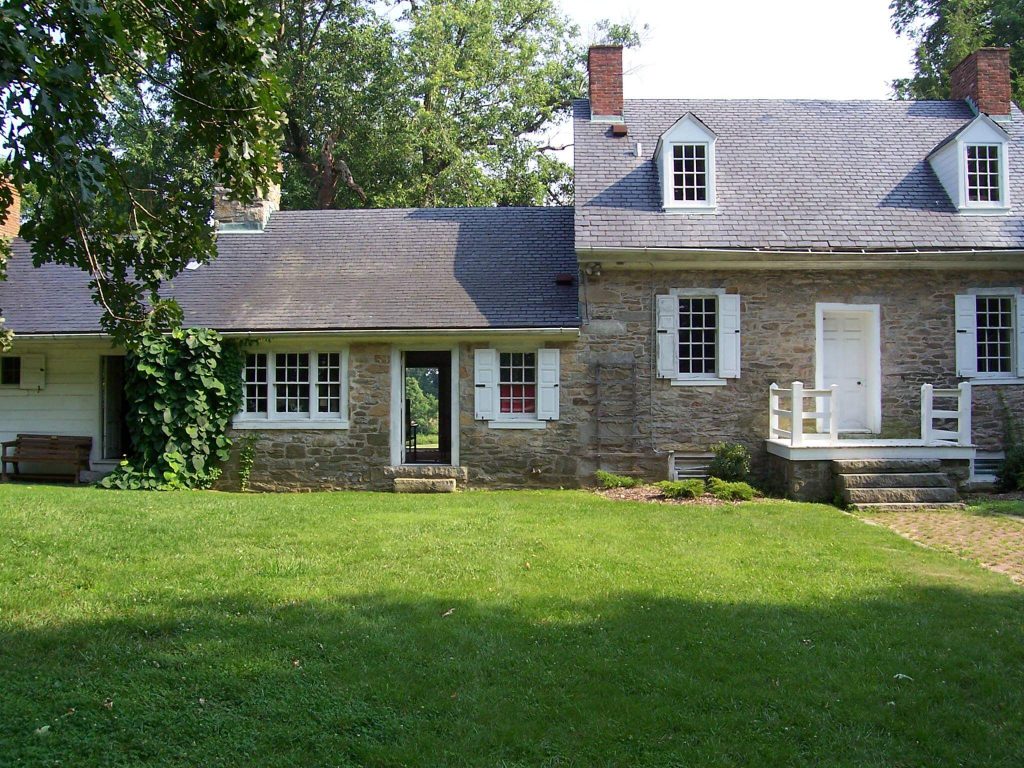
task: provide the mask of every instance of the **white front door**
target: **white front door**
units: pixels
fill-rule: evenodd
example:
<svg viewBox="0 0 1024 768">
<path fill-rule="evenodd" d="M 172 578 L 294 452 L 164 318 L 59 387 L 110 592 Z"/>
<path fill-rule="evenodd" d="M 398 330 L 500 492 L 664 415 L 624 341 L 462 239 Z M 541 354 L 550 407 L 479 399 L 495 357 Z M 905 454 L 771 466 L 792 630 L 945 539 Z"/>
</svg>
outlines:
<svg viewBox="0 0 1024 768">
<path fill-rule="evenodd" d="M 839 431 L 871 431 L 869 400 L 872 391 L 871 370 L 874 355 L 871 330 L 870 315 L 860 312 L 826 310 L 822 315 L 821 386 L 825 389 L 837 384 L 838 392 Z"/>
</svg>

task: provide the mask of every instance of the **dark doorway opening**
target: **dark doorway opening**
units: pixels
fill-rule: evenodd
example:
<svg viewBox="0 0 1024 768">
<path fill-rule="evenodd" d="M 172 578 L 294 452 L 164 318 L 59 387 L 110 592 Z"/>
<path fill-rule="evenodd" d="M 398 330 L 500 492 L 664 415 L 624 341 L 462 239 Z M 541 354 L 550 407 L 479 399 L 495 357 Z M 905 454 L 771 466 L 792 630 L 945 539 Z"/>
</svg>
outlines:
<svg viewBox="0 0 1024 768">
<path fill-rule="evenodd" d="M 404 464 L 450 464 L 452 454 L 451 411 L 451 351 L 406 351 L 404 355 L 403 381 L 404 385 Z"/>
<path fill-rule="evenodd" d="M 131 438 L 127 423 L 128 407 L 127 396 L 125 388 L 125 356 L 102 356 L 101 361 L 101 381 L 102 435 L 101 458 L 117 460 L 132 454 Z"/>
</svg>

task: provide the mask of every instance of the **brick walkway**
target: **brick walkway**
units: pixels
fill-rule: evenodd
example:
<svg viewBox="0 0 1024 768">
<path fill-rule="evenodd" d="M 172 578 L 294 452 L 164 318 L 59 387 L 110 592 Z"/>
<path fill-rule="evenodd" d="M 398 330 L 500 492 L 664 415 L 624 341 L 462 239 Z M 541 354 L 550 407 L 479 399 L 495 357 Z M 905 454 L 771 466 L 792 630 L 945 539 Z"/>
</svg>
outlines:
<svg viewBox="0 0 1024 768">
<path fill-rule="evenodd" d="M 976 562 L 984 567 L 1007 575 L 1018 584 L 1024 585 L 1024 502 L 1003 497 L 986 497 L 973 500 L 965 511 L 912 511 L 894 512 L 868 511 L 860 515 L 865 519 L 887 527 L 897 533 L 927 546 L 946 551 Z"/>
</svg>

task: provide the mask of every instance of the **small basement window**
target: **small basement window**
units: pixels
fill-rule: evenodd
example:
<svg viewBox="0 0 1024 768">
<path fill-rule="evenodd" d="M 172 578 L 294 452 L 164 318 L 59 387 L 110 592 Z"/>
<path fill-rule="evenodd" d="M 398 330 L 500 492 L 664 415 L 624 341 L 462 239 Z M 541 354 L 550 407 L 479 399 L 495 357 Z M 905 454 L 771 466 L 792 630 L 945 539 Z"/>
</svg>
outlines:
<svg viewBox="0 0 1024 768">
<path fill-rule="evenodd" d="M 967 199 L 968 203 L 1001 203 L 1000 146 L 995 144 L 985 144 L 983 145 L 968 145 L 966 149 Z"/>
<path fill-rule="evenodd" d="M 682 202 L 705 202 L 708 198 L 707 163 L 707 144 L 675 144 L 673 148 L 673 194 L 674 200 Z"/>
<path fill-rule="evenodd" d="M 0 360 L 0 385 L 5 386 L 20 386 L 21 380 L 21 357 L 2 357 Z"/>
</svg>

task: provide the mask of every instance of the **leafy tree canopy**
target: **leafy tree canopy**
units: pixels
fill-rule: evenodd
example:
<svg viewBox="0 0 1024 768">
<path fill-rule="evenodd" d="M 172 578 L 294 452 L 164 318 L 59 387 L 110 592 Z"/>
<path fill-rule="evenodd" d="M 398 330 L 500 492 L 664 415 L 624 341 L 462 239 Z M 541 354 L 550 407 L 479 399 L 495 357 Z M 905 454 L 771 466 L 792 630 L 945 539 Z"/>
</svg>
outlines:
<svg viewBox="0 0 1024 768">
<path fill-rule="evenodd" d="M 495 205 L 531 205 L 568 202 L 571 198 L 571 171 L 538 136 L 543 128 L 568 117 L 572 100 L 585 93 L 585 45 L 578 28 L 559 12 L 553 0 L 402 0 L 388 7 L 368 0 L 284 0 L 278 54 L 291 93 L 286 108 L 284 204 L 296 208 Z M 640 38 L 630 25 L 601 22 L 595 31 L 601 41 L 637 45 Z"/>
<path fill-rule="evenodd" d="M 282 90 L 274 61 L 275 18 L 251 0 L 38 0 L 27 2 L 0 0 L 0 146 L 6 152 L 10 177 L 18 189 L 34 192 L 21 233 L 31 243 L 36 264 L 52 262 L 75 266 L 89 273 L 96 301 L 104 307 L 104 326 L 123 342 L 130 342 L 143 321 L 165 315 L 170 326 L 178 315 L 174 303 L 160 300 L 160 286 L 192 260 L 204 262 L 214 255 L 214 234 L 209 224 L 214 179 L 222 182 L 246 199 L 267 184 L 278 163 Z M 0 198 L 0 213 L 10 204 L 9 196 Z"/>
<path fill-rule="evenodd" d="M 893 81 L 893 89 L 897 98 L 944 99 L 949 97 L 950 71 L 967 55 L 982 46 L 1008 46 L 1011 50 L 1011 67 L 1013 82 L 1013 99 L 1019 105 L 1024 102 L 1024 4 L 1019 0 L 891 0 L 892 25 L 898 34 L 915 39 L 918 43 L 914 58 L 915 73 L 912 77 Z"/>
</svg>

